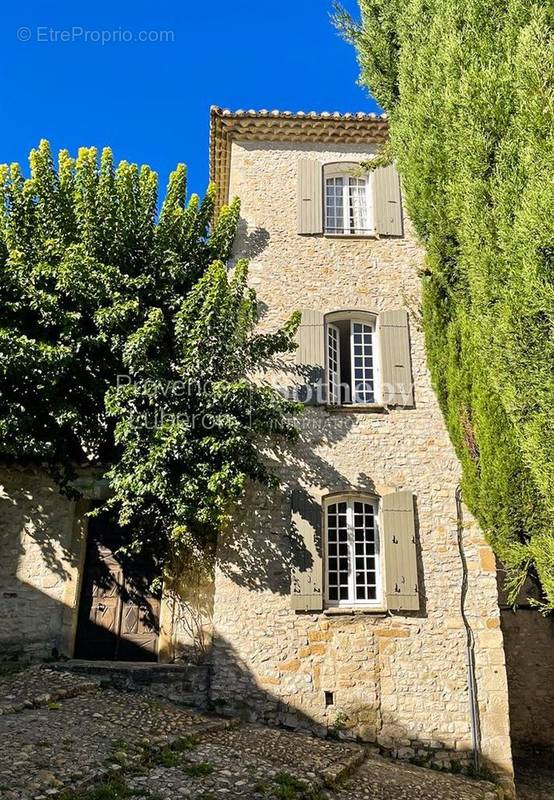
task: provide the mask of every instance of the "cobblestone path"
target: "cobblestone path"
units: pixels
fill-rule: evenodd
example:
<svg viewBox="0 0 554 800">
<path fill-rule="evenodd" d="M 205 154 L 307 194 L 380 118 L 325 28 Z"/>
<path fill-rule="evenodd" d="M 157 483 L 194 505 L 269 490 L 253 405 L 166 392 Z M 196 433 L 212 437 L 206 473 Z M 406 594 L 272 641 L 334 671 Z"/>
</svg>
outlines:
<svg viewBox="0 0 554 800">
<path fill-rule="evenodd" d="M 93 800 L 93 787 L 104 786 L 101 796 L 107 800 L 204 800 L 249 798 L 253 800 L 455 800 L 494 800 L 496 793 L 490 784 L 427 770 L 383 758 L 357 745 L 314 738 L 309 735 L 215 718 L 148 697 L 102 688 L 92 679 L 47 669 L 34 668 L 0 680 L 0 799 L 11 800 Z M 530 775 L 529 794 L 522 800 L 542 800 Z M 544 794 L 544 800 L 554 800 L 554 794 Z"/>
</svg>

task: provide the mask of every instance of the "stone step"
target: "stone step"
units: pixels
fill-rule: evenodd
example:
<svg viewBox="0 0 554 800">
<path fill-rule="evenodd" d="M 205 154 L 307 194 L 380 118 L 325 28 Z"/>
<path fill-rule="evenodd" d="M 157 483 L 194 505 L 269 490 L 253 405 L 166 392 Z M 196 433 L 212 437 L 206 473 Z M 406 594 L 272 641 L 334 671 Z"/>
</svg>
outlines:
<svg viewBox="0 0 554 800">
<path fill-rule="evenodd" d="M 208 706 L 209 668 L 207 665 L 183 664 L 162 664 L 145 662 L 93 661 L 74 659 L 50 665 L 51 669 L 91 677 L 99 681 L 104 686 L 108 685 L 119 690 L 140 692 L 167 700 L 181 705 L 205 710 Z"/>
<path fill-rule="evenodd" d="M 52 669 L 50 665 L 31 667 L 10 676 L 0 681 L 0 715 L 10 714 L 55 703 L 62 700 L 97 691 L 100 685 L 99 681 L 89 676 L 72 675 Z"/>
</svg>

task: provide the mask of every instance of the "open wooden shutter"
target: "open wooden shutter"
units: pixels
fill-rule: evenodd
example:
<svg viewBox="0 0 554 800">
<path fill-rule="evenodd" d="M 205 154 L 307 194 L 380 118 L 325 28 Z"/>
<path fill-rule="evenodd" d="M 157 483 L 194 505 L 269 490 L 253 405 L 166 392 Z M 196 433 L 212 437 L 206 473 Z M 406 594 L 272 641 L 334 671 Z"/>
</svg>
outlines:
<svg viewBox="0 0 554 800">
<path fill-rule="evenodd" d="M 414 497 L 410 491 L 400 491 L 383 496 L 381 503 L 382 509 L 382 539 L 384 555 L 387 606 L 389 610 L 400 610 L 412 611 L 419 610 L 420 606 L 418 587 L 415 522 L 414 517 Z"/>
<path fill-rule="evenodd" d="M 296 364 L 304 368 L 300 373 L 305 386 L 298 399 L 309 404 L 324 403 L 326 395 L 325 370 L 325 353 L 324 316 L 322 312 L 303 308 L 301 322 L 297 334 L 298 347 L 296 351 Z"/>
<path fill-rule="evenodd" d="M 312 159 L 299 159 L 298 164 L 297 199 L 297 221 L 299 234 L 317 234 L 322 233 L 323 227 L 322 200 L 322 167 L 320 163 Z"/>
<path fill-rule="evenodd" d="M 321 529 L 321 505 L 303 490 L 293 490 L 292 496 L 291 532 L 292 552 L 291 583 L 291 607 L 298 611 L 323 611 L 323 575 Z"/>
<path fill-rule="evenodd" d="M 410 343 L 407 312 L 401 309 L 393 311 L 382 312 L 379 316 L 379 336 L 381 360 L 381 372 L 382 400 L 386 405 L 413 406 L 414 402 L 410 352 Z"/>
<path fill-rule="evenodd" d="M 378 234 L 386 236 L 403 236 L 402 211 L 400 181 L 398 173 L 394 164 L 375 169 L 373 177 L 373 187 L 375 226 Z"/>
</svg>

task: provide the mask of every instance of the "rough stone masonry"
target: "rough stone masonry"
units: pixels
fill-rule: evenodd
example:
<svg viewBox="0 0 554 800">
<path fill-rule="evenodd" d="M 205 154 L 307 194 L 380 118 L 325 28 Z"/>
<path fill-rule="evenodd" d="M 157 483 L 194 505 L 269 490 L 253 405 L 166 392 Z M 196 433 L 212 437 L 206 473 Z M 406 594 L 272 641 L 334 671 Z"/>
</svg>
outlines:
<svg viewBox="0 0 554 800">
<path fill-rule="evenodd" d="M 404 758 L 431 758 L 435 764 L 447 767 L 470 759 L 472 746 L 466 658 L 466 632 L 460 610 L 462 568 L 457 543 L 455 491 L 461 474 L 430 383 L 417 314 L 422 256 L 407 220 L 402 239 L 297 235 L 296 201 L 298 158 L 310 157 L 324 163 L 369 160 L 376 146 L 341 142 L 323 143 L 308 131 L 293 141 L 262 140 L 232 139 L 229 161 L 229 197 L 240 196 L 242 218 L 235 253 L 251 257 L 250 279 L 263 309 L 263 328 L 272 329 L 283 323 L 295 309 L 314 309 L 327 313 L 346 308 L 377 312 L 402 307 L 409 310 L 415 408 L 365 414 L 352 409 L 308 408 L 300 418 L 302 435 L 294 451 L 277 465 L 285 488 L 302 482 L 316 501 L 329 492 L 369 489 L 379 496 L 408 486 L 417 498 L 418 544 L 424 600 L 420 613 L 362 613 L 331 608 L 321 613 L 297 613 L 290 604 L 290 492 L 256 493 L 243 502 L 243 514 L 219 548 L 215 590 L 212 697 L 217 707 L 293 726 L 306 726 L 376 742 Z M 466 614 L 475 638 L 477 688 L 482 752 L 488 768 L 499 776 L 510 790 L 512 773 L 506 672 L 497 593 L 495 558 L 467 511 L 464 516 L 463 543 L 469 576 Z"/>
<path fill-rule="evenodd" d="M 460 470 L 431 387 L 418 320 L 421 253 L 405 218 L 405 235 L 399 238 L 298 236 L 296 202 L 298 159 L 307 156 L 322 163 L 364 161 L 375 153 L 369 126 L 366 143 L 348 141 L 329 118 L 305 119 L 294 136 L 281 134 L 285 117 L 274 116 L 254 137 L 256 118 L 242 120 L 240 133 L 213 131 L 212 152 L 222 147 L 226 156 L 214 160 L 214 177 L 222 192 L 241 197 L 242 209 L 235 254 L 251 258 L 250 280 L 260 299 L 264 329 L 273 330 L 299 308 L 327 312 L 348 308 L 378 313 L 399 308 L 408 309 L 415 406 L 381 411 L 311 407 L 299 418 L 300 440 L 287 454 L 268 454 L 283 481 L 280 492 L 251 491 L 242 504 L 233 527 L 221 539 L 212 594 L 203 587 L 197 626 L 206 638 L 201 649 L 211 665 L 210 699 L 216 709 L 257 719 L 375 743 L 401 757 L 448 767 L 472 761 L 472 742 L 466 654 L 466 631 L 460 610 L 463 570 L 457 543 L 456 491 Z M 316 503 L 329 492 L 369 491 L 378 497 L 408 487 L 416 497 L 417 548 L 421 605 L 418 613 L 328 608 L 318 613 L 293 611 L 290 594 L 291 540 L 291 487 L 302 484 Z M 0 637 L 4 658 L 38 658 L 73 654 L 84 554 L 84 507 L 61 498 L 55 486 L 39 471 L 3 469 L 0 507 L 0 612 L 4 621 Z M 485 765 L 512 791 L 512 767 L 505 659 L 496 584 L 496 560 L 467 511 L 463 520 L 463 548 L 468 568 L 467 620 L 475 638 L 476 675 L 481 745 Z M 162 605 L 161 659 L 179 653 L 179 633 Z M 286 380 L 293 361 L 283 363 L 281 379 Z M 358 139 L 365 135 L 360 121 Z"/>
</svg>

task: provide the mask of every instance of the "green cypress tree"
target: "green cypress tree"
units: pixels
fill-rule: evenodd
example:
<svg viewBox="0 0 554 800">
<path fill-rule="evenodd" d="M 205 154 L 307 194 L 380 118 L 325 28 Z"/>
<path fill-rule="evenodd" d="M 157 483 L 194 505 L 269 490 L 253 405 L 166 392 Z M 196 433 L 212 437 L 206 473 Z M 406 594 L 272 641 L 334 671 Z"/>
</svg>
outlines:
<svg viewBox="0 0 554 800">
<path fill-rule="evenodd" d="M 554 6 L 537 2 L 481 0 L 360 0 L 361 22 L 355 22 L 339 9 L 337 21 L 357 49 L 362 80 L 390 115 L 391 148 L 401 173 L 409 214 L 427 251 L 426 273 L 423 278 L 423 314 L 428 360 L 438 398 L 453 442 L 462 461 L 464 496 L 509 573 L 513 599 L 529 574 L 541 586 L 543 609 L 554 608 L 554 188 L 554 51 L 552 34 Z"/>
</svg>

